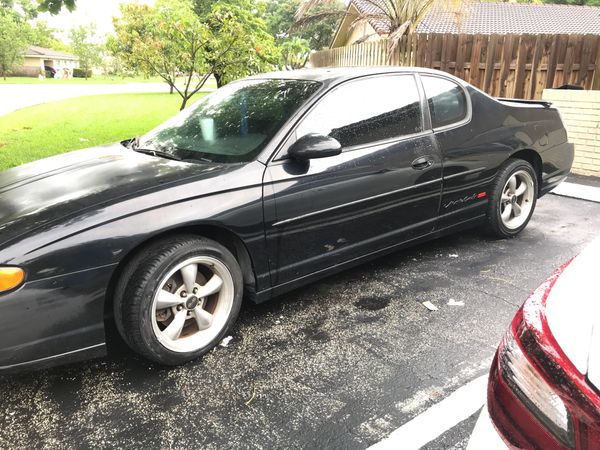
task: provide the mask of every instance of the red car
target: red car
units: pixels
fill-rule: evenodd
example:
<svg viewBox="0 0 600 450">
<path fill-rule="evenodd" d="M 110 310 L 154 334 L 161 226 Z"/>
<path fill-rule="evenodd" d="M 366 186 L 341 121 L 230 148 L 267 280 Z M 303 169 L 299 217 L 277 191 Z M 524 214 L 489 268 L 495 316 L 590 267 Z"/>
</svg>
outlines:
<svg viewBox="0 0 600 450">
<path fill-rule="evenodd" d="M 531 295 L 518 312 L 498 349 L 491 368 L 488 389 L 488 413 L 497 431 L 509 447 L 528 449 L 600 449 L 600 293 L 598 280 L 600 276 L 600 241 L 599 239 L 578 256 L 560 268 Z"/>
</svg>

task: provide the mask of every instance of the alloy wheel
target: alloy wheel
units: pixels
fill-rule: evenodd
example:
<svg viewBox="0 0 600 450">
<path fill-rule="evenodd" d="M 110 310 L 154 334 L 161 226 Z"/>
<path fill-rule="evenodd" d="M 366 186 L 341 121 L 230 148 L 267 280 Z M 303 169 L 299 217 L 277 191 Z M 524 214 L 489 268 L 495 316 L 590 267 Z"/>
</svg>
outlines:
<svg viewBox="0 0 600 450">
<path fill-rule="evenodd" d="M 169 350 L 176 352 L 193 352 L 208 346 L 225 327 L 232 310 L 234 301 L 234 284 L 232 276 L 226 265 L 218 259 L 207 256 L 200 256 L 185 261 L 174 268 L 159 284 L 159 288 L 154 297 L 151 315 L 153 330 L 158 341 Z"/>
<path fill-rule="evenodd" d="M 531 213 L 533 206 L 535 193 L 534 190 L 534 182 L 530 173 L 524 170 L 519 170 L 512 174 L 504 186 L 500 202 L 500 216 L 505 227 L 512 230 L 519 228 L 527 221 Z"/>
</svg>

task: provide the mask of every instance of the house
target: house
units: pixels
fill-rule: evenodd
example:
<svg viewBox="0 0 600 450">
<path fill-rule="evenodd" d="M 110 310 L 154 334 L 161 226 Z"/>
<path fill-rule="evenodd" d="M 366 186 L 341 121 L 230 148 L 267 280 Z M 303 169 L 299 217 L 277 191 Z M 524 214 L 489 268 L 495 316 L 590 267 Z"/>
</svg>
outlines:
<svg viewBox="0 0 600 450">
<path fill-rule="evenodd" d="M 79 67 L 79 58 L 74 55 L 45 48 L 34 46 L 30 46 L 25 52 L 23 65 L 15 70 L 15 75 L 22 76 L 36 77 L 41 74 L 44 74 L 50 68 L 59 72 L 66 69 L 72 74 L 72 70 Z"/>
<path fill-rule="evenodd" d="M 487 34 L 589 34 L 600 35 L 600 7 L 548 4 L 497 3 L 482 2 L 468 2 L 459 7 L 433 7 L 424 17 L 416 28 L 416 33 Z M 332 42 L 331 48 L 341 47 L 358 43 L 382 39 L 390 34 L 390 23 L 376 4 L 378 0 L 351 0 L 345 17 L 340 24 Z M 367 20 L 356 23 L 356 18 L 368 16 Z"/>
<path fill-rule="evenodd" d="M 351 0 L 347 8 L 346 14 L 340 23 L 331 43 L 330 48 L 342 47 L 356 43 L 378 40 L 387 37 L 390 31 L 390 23 L 383 18 L 375 17 L 381 14 L 381 10 L 369 0 Z M 369 19 L 355 24 L 357 18 L 368 15 Z"/>
</svg>

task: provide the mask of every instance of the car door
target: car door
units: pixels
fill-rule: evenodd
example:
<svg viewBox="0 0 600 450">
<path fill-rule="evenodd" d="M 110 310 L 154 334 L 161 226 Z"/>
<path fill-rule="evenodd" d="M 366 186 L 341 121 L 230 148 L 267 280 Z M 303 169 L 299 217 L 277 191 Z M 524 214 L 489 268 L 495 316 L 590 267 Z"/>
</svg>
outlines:
<svg viewBox="0 0 600 450">
<path fill-rule="evenodd" d="M 265 175 L 264 198 L 266 235 L 273 285 L 281 285 L 431 232 L 438 212 L 441 192 L 441 159 L 431 132 L 425 129 L 423 111 L 424 99 L 413 74 L 393 75 L 389 74 L 347 81 L 329 91 L 302 119 L 277 158 L 269 164 Z M 342 144 L 342 153 L 336 156 L 300 161 L 285 157 L 285 150 L 297 139 L 310 133 L 332 136 Z"/>
</svg>

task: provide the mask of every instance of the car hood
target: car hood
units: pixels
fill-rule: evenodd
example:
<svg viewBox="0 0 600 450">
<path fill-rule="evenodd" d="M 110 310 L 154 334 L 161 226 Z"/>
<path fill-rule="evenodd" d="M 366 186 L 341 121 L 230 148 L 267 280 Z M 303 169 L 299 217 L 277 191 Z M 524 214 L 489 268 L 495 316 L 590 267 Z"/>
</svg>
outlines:
<svg viewBox="0 0 600 450">
<path fill-rule="evenodd" d="M 0 173 L 0 247 L 18 237 L 90 209 L 98 205 L 116 202 L 122 199 L 138 195 L 143 191 L 159 190 L 176 183 L 183 183 L 188 179 L 214 175 L 227 166 L 216 164 L 196 164 L 180 162 L 138 153 L 126 148 L 118 144 L 68 153 L 21 166 Z"/>
<path fill-rule="evenodd" d="M 586 374 L 590 383 L 600 390 L 600 283 L 598 279 L 598 267 L 600 267 L 600 239 L 597 239 L 569 264 L 557 280 L 546 301 L 546 315 L 549 327 L 556 340 L 563 351 L 581 373 Z"/>
</svg>

